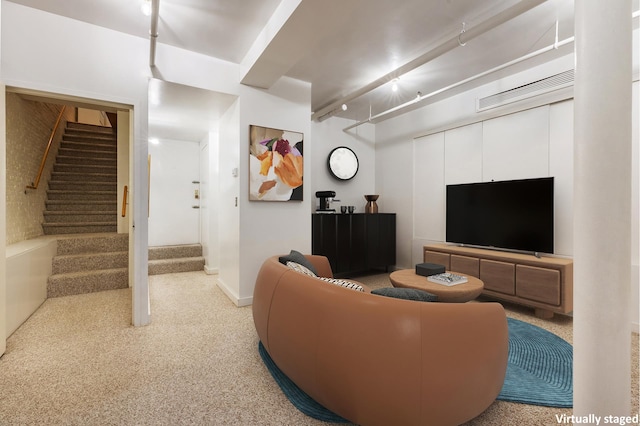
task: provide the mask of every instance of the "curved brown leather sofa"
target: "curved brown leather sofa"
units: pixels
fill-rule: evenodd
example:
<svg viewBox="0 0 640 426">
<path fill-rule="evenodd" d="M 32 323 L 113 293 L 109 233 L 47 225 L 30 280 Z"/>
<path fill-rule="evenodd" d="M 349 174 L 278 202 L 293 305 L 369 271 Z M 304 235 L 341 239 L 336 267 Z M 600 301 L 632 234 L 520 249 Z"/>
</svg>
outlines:
<svg viewBox="0 0 640 426">
<path fill-rule="evenodd" d="M 280 263 L 276 256 L 266 260 L 258 273 L 253 300 L 253 317 L 259 338 L 275 363 L 289 378 L 316 401 L 335 413 L 358 425 L 459 425 L 477 416 L 493 403 L 501 389 L 506 371 L 508 351 L 508 333 L 506 317 L 502 306 L 497 303 L 432 303 L 409 301 L 346 289 L 297 272 Z M 331 267 L 325 256 L 307 256 L 321 276 L 332 277 Z"/>
</svg>

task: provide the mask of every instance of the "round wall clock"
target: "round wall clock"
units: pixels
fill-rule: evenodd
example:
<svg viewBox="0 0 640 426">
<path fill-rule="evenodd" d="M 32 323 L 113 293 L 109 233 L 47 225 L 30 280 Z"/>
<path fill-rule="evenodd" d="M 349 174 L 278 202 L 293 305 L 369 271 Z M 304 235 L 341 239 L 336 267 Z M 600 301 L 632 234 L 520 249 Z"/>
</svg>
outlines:
<svg viewBox="0 0 640 426">
<path fill-rule="evenodd" d="M 342 180 L 348 180 L 353 178 L 358 171 L 359 165 L 358 159 L 354 151 L 347 147 L 341 146 L 332 150 L 328 157 L 327 164 L 331 175 L 337 179 Z"/>
</svg>

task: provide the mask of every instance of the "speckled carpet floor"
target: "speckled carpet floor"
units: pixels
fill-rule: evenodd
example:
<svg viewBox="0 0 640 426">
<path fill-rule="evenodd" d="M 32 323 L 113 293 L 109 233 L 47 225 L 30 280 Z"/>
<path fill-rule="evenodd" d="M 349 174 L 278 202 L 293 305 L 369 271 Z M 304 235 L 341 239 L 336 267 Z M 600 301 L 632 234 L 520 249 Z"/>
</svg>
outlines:
<svg viewBox="0 0 640 426">
<path fill-rule="evenodd" d="M 323 423 L 306 416 L 293 407 L 277 386 L 260 359 L 250 307 L 237 308 L 216 285 L 215 277 L 200 272 L 150 276 L 152 324 L 138 328 L 131 327 L 131 293 L 129 289 L 48 299 L 36 313 L 7 340 L 7 351 L 0 361 L 0 425 L 319 425 Z M 570 414 L 570 410 L 496 401 L 488 410 L 466 425 L 556 425 L 555 414 Z M 549 321 L 535 318 L 530 310 L 507 304 L 508 316 L 538 325 L 572 343 L 572 319 L 560 315 Z M 634 334 L 633 385 L 633 413 L 638 412 L 638 337 Z M 357 278 L 373 288 L 390 285 L 385 274 Z"/>
</svg>

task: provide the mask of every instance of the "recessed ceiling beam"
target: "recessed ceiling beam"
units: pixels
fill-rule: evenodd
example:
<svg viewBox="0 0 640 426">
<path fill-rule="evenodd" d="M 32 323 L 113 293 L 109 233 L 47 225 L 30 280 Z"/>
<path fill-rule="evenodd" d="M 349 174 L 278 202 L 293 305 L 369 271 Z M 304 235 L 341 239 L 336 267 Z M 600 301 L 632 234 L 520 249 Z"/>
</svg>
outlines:
<svg viewBox="0 0 640 426">
<path fill-rule="evenodd" d="M 241 80 L 242 84 L 268 89 L 311 51 L 322 49 L 321 42 L 344 26 L 349 20 L 353 13 L 357 13 L 357 8 L 360 3 L 355 1 L 335 0 L 285 0 L 280 5 L 250 50 L 241 63 L 241 68 L 245 73 Z M 328 10 L 340 10 L 340 14 L 327 21 L 317 18 Z"/>
<path fill-rule="evenodd" d="M 388 73 L 372 82 L 334 102 L 325 106 L 312 114 L 311 118 L 315 121 L 352 100 L 360 97 L 387 83 L 395 78 L 397 78 L 409 72 L 452 50 L 465 44 L 470 40 L 516 17 L 547 1 L 545 0 L 522 0 L 516 4 L 471 28 L 465 28 L 465 31 L 443 43 L 413 60 Z"/>
</svg>

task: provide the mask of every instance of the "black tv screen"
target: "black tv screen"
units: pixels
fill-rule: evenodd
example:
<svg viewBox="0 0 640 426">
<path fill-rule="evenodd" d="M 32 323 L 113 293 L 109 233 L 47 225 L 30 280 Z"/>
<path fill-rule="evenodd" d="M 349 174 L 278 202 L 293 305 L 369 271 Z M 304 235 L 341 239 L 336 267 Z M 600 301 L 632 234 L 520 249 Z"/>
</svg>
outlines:
<svg viewBox="0 0 640 426">
<path fill-rule="evenodd" d="M 446 241 L 452 243 L 532 252 L 553 253 L 554 249 L 554 177 L 543 178 L 451 185 L 446 186 Z"/>
</svg>

